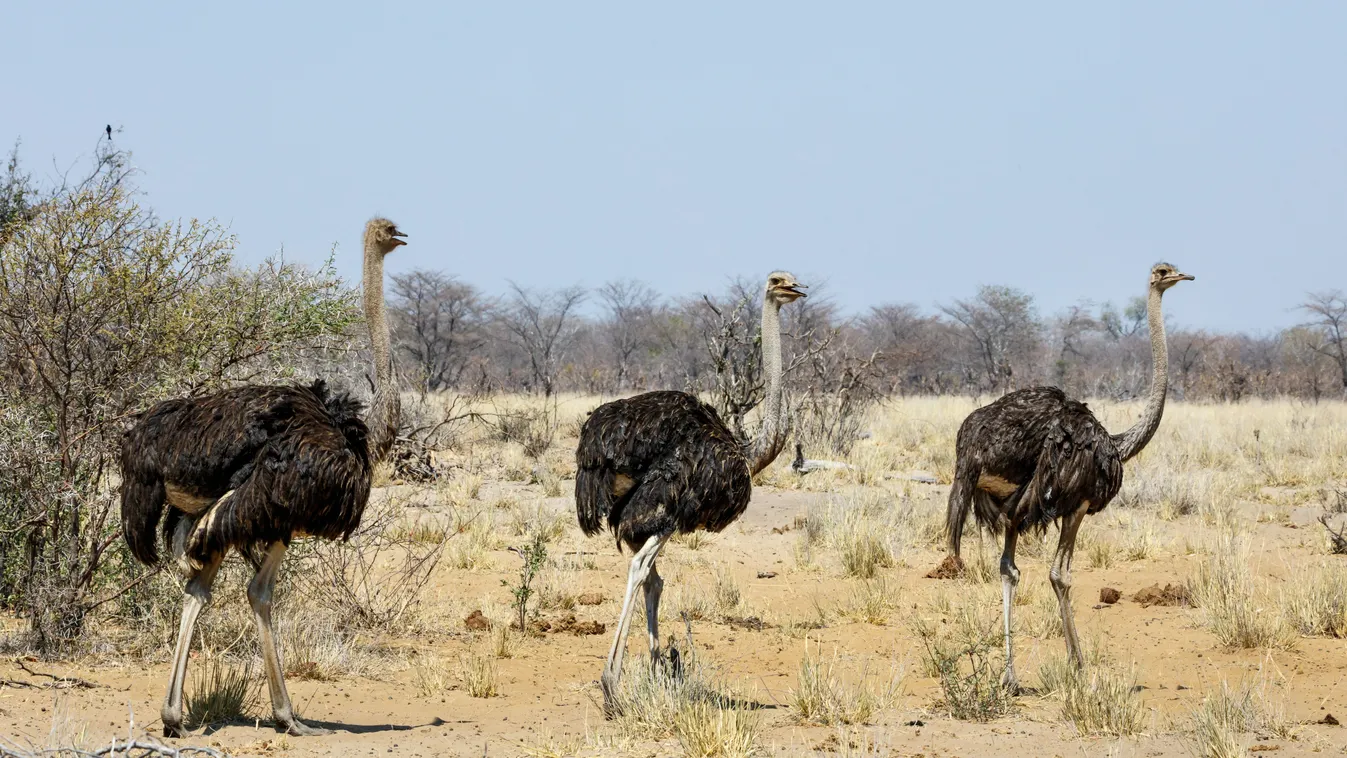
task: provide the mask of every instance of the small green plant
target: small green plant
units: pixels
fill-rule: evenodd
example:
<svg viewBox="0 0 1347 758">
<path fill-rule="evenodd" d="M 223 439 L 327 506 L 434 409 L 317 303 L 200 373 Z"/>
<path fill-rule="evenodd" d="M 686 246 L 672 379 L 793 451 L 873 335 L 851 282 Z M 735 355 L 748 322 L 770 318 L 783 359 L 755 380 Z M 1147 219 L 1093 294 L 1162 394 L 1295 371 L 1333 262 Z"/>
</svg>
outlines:
<svg viewBox="0 0 1347 758">
<path fill-rule="evenodd" d="M 513 597 L 513 605 L 516 611 L 518 628 L 522 631 L 527 630 L 528 604 L 535 591 L 531 586 L 546 562 L 546 538 L 542 532 L 535 532 L 530 543 L 522 549 L 514 549 L 521 557 L 523 562 L 517 584 L 511 586 L 507 580 L 501 579 L 502 585 L 509 588 Z"/>
</svg>

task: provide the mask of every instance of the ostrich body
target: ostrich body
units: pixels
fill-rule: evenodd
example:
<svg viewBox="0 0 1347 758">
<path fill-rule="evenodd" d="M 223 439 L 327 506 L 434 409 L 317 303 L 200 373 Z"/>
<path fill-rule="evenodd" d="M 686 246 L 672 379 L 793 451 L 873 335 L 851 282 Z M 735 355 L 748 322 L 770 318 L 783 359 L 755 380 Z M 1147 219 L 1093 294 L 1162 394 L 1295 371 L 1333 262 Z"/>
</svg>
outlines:
<svg viewBox="0 0 1347 758">
<path fill-rule="evenodd" d="M 742 445 L 711 407 L 687 392 L 656 391 L 606 403 L 594 411 L 583 425 L 577 451 L 576 504 L 579 523 L 585 535 L 594 535 L 606 527 L 634 553 L 622 609 L 601 680 L 607 713 L 615 713 L 615 700 L 637 588 L 644 589 L 651 661 L 659 661 L 658 608 L 664 582 L 656 569 L 657 555 L 673 534 L 705 529 L 716 533 L 737 519 L 750 503 L 751 477 L 771 463 L 784 447 L 789 425 L 783 413 L 780 308 L 805 294 L 792 274 L 776 271 L 768 277 L 763 305 L 761 342 L 766 383 L 763 423 L 757 439 Z"/>
<path fill-rule="evenodd" d="M 948 502 L 946 530 L 953 555 L 959 556 L 963 528 L 970 508 L 979 526 L 1006 537 L 1000 567 L 1003 584 L 1006 664 L 1001 683 L 1014 692 L 1020 687 L 1014 670 L 1011 625 L 1013 601 L 1020 574 L 1013 559 L 1019 534 L 1030 529 L 1044 530 L 1052 521 L 1060 522 L 1060 534 L 1049 577 L 1058 600 L 1068 654 L 1077 669 L 1084 665 L 1070 602 L 1071 566 L 1077 533 L 1085 516 L 1103 510 L 1121 489 L 1124 462 L 1141 452 L 1159 426 L 1167 393 L 1167 348 L 1161 305 L 1162 292 L 1180 281 L 1194 279 L 1166 262 L 1153 266 L 1148 289 L 1147 311 L 1152 349 L 1153 373 L 1149 399 L 1143 415 L 1133 427 L 1121 434 L 1111 436 L 1084 403 L 1069 399 L 1056 387 L 1037 387 L 1012 392 L 968 415 L 957 434 L 955 475 Z"/>
<path fill-rule="evenodd" d="M 123 533 L 135 558 L 151 566 L 159 560 L 155 531 L 161 520 L 164 543 L 187 578 L 184 605 L 167 696 L 161 713 L 166 736 L 184 736 L 182 692 L 196 616 L 209 603 L 213 581 L 228 550 L 237 549 L 257 570 L 247 592 L 257 625 L 277 729 L 296 735 L 327 734 L 296 719 L 285 684 L 271 617 L 272 595 L 279 567 L 292 538 L 303 535 L 345 540 L 359 524 L 369 497 L 374 464 L 388 454 L 400 413 L 393 378 L 382 290 L 383 256 L 405 242 L 393 222 L 378 218 L 368 222 L 365 235 L 364 302 L 375 366 L 375 391 L 369 425 L 360 416 L 361 404 L 346 395 L 329 393 L 322 379 L 309 386 L 242 386 L 202 397 L 168 400 L 146 411 L 121 440 Z"/>
</svg>

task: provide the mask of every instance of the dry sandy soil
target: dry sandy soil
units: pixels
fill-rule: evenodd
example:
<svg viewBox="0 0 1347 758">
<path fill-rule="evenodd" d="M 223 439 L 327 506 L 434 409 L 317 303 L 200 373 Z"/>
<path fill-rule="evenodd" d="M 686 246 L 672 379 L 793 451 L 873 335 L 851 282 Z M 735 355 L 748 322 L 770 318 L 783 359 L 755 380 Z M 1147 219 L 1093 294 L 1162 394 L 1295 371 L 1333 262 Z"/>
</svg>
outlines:
<svg viewBox="0 0 1347 758">
<path fill-rule="evenodd" d="M 855 470 L 795 476 L 779 462 L 756 487 L 748 513 L 725 533 L 671 543 L 659 564 L 666 581 L 661 628 L 696 666 L 689 676 L 728 696 L 692 716 L 721 737 L 700 748 L 666 710 L 654 709 L 610 722 L 603 718 L 597 684 L 628 569 L 609 537 L 582 538 L 568 496 L 574 421 L 567 422 L 537 471 L 511 443 L 468 439 L 444 457 L 445 481 L 423 485 L 397 484 L 380 489 L 379 502 L 400 509 L 400 527 L 427 545 L 443 539 L 444 551 L 417 606 L 392 624 L 338 631 L 292 576 L 282 583 L 276 613 L 289 626 L 285 641 L 323 638 L 301 667 L 287 651 L 291 693 L 303 719 L 338 731 L 322 738 L 283 737 L 272 731 L 263 687 L 243 718 L 202 727 L 178 744 L 212 746 L 238 755 L 602 755 L 1163 756 L 1201 753 L 1194 712 L 1226 686 L 1249 695 L 1249 720 L 1231 734 L 1233 756 L 1250 750 L 1280 756 L 1347 753 L 1347 728 L 1321 722 L 1347 718 L 1347 609 L 1337 633 L 1313 629 L 1316 604 L 1307 587 L 1347 581 L 1347 556 L 1331 555 L 1318 519 L 1347 478 L 1347 409 L 1337 405 L 1173 406 L 1151 448 L 1129 466 L 1123 495 L 1084 525 L 1074 573 L 1076 617 L 1095 669 L 1121 680 L 1123 693 L 1103 700 L 1136 711 L 1130 727 L 1096 726 L 1064 716 L 1064 694 L 1045 691 L 1041 678 L 1064 653 L 1045 565 L 1057 533 L 1022 547 L 1016 646 L 1021 681 L 1031 689 L 986 723 L 953 718 L 918 629 L 939 643 L 974 628 L 990 634 L 992 675 L 1000 675 L 1000 589 L 993 542 L 965 538 L 972 577 L 926 579 L 945 555 L 939 540 L 948 486 L 911 481 L 906 475 L 922 470 L 947 483 L 952 465 L 954 428 L 972 404 L 966 401 L 909 400 L 878 410 L 849 458 Z M 102 743 L 131 729 L 156 735 L 176 611 L 168 603 L 143 630 L 109 618 L 95 625 L 88 648 L 63 660 L 0 662 L 0 735 L 21 748 Z M 536 614 L 561 630 L 508 635 L 508 658 L 496 655 L 500 630 L 511 617 L 509 588 L 522 562 L 508 548 L 540 529 L 550 536 Z M 203 640 L 191 673 L 202 672 L 206 656 L 243 667 L 256 656 L 238 579 L 217 585 L 215 606 L 202 617 Z M 1252 647 L 1222 641 L 1215 607 L 1139 604 L 1133 596 L 1151 585 L 1202 585 L 1204 576 L 1234 583 L 1227 615 Z M 823 667 L 834 708 L 806 714 L 802 662 Z M 660 684 L 645 674 L 644 621 L 636 615 L 623 683 Z M 472 696 L 472 663 L 494 669 L 495 696 Z M 1136 407 L 1107 407 L 1100 415 L 1112 429 L 1125 426 Z M 95 687 L 54 687 L 34 671 L 81 678 Z M 497 631 L 469 631 L 464 619 L 479 609 Z M 576 417 L 595 402 L 574 398 L 564 406 Z M 1099 602 L 1105 586 L 1122 594 L 1114 605 Z M 679 612 L 690 617 L 691 646 Z"/>
</svg>

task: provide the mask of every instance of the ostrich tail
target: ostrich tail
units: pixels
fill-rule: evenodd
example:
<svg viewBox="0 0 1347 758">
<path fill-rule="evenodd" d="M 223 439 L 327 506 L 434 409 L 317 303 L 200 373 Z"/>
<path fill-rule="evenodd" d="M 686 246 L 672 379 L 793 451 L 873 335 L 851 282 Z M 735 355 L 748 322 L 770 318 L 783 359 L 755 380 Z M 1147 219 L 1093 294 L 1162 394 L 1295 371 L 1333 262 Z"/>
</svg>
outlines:
<svg viewBox="0 0 1347 758">
<path fill-rule="evenodd" d="M 121 491 L 121 504 L 123 535 L 133 556 L 143 564 L 152 565 L 157 563 L 159 559 L 156 540 L 158 524 L 166 507 L 166 500 L 163 482 L 157 478 L 143 478 L 132 476 L 123 480 Z"/>
<path fill-rule="evenodd" d="M 953 556 L 960 556 L 962 533 L 969 514 L 972 509 L 972 503 L 975 487 L 975 478 L 964 472 L 959 472 L 953 481 L 947 507 L 946 533 L 948 546 Z"/>
<path fill-rule="evenodd" d="M 575 496 L 579 525 L 586 536 L 593 536 L 602 530 L 614 505 L 613 492 L 614 472 L 608 468 L 597 469 L 587 468 L 576 471 Z"/>
</svg>

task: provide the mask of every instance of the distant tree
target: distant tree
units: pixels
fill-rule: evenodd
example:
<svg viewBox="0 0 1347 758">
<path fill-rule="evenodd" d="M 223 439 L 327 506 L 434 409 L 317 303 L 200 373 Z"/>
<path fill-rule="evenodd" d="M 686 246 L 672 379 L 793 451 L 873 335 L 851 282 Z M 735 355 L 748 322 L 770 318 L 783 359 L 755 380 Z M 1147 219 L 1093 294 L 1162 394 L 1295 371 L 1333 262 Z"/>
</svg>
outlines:
<svg viewBox="0 0 1347 758">
<path fill-rule="evenodd" d="M 1009 286 L 989 285 L 980 287 L 976 296 L 968 300 L 956 300 L 952 305 L 940 307 L 942 311 L 961 326 L 963 335 L 973 348 L 980 371 L 990 390 L 1005 390 L 1014 387 L 1014 366 L 1028 367 L 1040 343 L 1041 331 L 1032 296 Z"/>
<path fill-rule="evenodd" d="M 629 279 L 609 282 L 601 287 L 597 293 L 607 313 L 605 322 L 602 326 L 603 336 L 612 352 L 615 372 L 614 381 L 615 389 L 622 390 L 628 388 L 633 359 L 640 351 L 649 347 L 655 339 L 653 319 L 657 311 L 659 296 L 656 292 L 641 282 Z"/>
<path fill-rule="evenodd" d="M 458 386 L 472 359 L 486 343 L 485 328 L 491 305 L 475 287 L 442 272 L 427 270 L 415 270 L 407 274 L 393 276 L 391 311 L 395 344 L 399 352 L 415 367 L 420 388 L 424 393 Z"/>
<path fill-rule="evenodd" d="M 1347 394 L 1347 298 L 1341 290 L 1332 290 L 1315 293 L 1310 293 L 1300 307 L 1311 315 L 1311 321 L 1305 325 L 1318 333 L 1319 340 L 1311 345 L 1311 349 L 1333 361 L 1337 366 L 1344 394 Z"/>
<path fill-rule="evenodd" d="M 1144 297 L 1134 296 L 1129 301 L 1121 314 L 1112 303 L 1106 303 L 1102 306 L 1099 321 L 1104 331 L 1115 341 L 1132 336 L 1141 331 L 1147 320 L 1146 301 Z"/>
<path fill-rule="evenodd" d="M 550 397 L 556 392 L 559 369 L 565 353 L 576 334 L 577 308 L 586 296 L 584 289 L 576 286 L 550 292 L 540 293 L 525 289 L 510 281 L 511 293 L 505 306 L 499 313 L 498 320 L 511 344 L 520 351 L 528 364 L 531 389 L 542 391 L 545 397 Z"/>
<path fill-rule="evenodd" d="M 1081 394 L 1083 387 L 1083 365 L 1089 358 L 1086 351 L 1085 340 L 1089 335 L 1098 331 L 1101 324 L 1092 316 L 1088 302 L 1070 306 L 1057 320 L 1056 329 L 1058 340 L 1058 352 L 1053 371 L 1055 384 L 1071 394 Z"/>
</svg>

